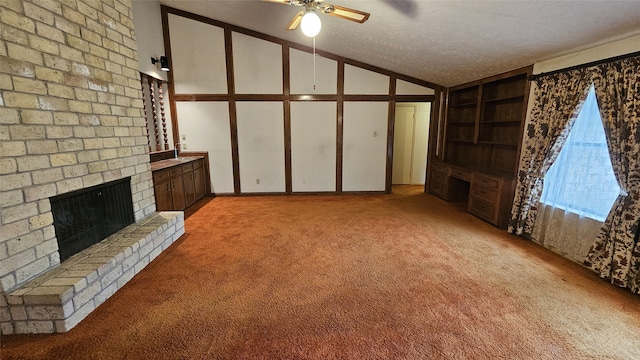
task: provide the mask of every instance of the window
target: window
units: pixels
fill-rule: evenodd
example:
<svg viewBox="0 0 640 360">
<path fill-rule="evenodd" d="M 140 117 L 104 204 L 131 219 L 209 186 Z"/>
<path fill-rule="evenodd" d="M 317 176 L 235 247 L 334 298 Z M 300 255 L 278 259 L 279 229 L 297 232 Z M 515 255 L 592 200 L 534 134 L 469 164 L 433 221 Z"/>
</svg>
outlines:
<svg viewBox="0 0 640 360">
<path fill-rule="evenodd" d="M 544 178 L 544 186 L 541 202 L 547 205 L 561 208 L 574 213 L 601 221 L 605 220 L 613 204 L 620 192 L 620 188 L 615 177 L 608 152 L 606 138 L 599 111 L 593 86 L 591 86 L 587 98 L 570 134 L 558 157 Z"/>
</svg>

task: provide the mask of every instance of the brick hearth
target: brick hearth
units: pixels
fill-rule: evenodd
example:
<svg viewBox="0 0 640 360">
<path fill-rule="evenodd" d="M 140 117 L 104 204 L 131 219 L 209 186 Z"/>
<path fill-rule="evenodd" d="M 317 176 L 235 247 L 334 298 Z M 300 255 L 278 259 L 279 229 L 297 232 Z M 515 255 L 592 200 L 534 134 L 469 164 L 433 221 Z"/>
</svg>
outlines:
<svg viewBox="0 0 640 360">
<path fill-rule="evenodd" d="M 13 333 L 43 333 L 66 332 L 76 325 L 125 284 L 184 233 L 184 217 L 182 212 L 161 212 L 152 215 L 120 231 L 101 242 L 71 257 L 55 269 L 40 276 L 6 295 L 6 299 L 13 321 Z"/>
</svg>

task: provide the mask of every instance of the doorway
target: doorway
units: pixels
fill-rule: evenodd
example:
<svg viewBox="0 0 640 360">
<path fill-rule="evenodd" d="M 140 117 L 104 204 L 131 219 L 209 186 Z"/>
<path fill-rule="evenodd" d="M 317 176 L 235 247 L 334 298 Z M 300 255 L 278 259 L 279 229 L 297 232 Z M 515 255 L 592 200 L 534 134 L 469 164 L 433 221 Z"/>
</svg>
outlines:
<svg viewBox="0 0 640 360">
<path fill-rule="evenodd" d="M 396 104 L 394 135 L 393 158 L 392 181 L 393 185 L 405 184 L 416 185 L 424 185 L 426 176 L 427 160 L 427 147 L 429 135 L 429 128 L 431 108 L 431 103 L 425 102 L 423 103 L 400 103 Z"/>
</svg>

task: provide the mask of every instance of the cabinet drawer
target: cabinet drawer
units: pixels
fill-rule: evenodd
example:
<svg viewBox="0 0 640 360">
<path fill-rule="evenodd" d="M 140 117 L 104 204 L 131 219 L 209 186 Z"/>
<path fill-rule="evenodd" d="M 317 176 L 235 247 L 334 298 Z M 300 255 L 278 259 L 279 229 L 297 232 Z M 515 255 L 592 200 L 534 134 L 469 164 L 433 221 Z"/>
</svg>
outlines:
<svg viewBox="0 0 640 360">
<path fill-rule="evenodd" d="M 432 165 L 432 171 L 437 172 L 435 171 L 440 171 L 446 173 L 448 168 L 448 166 L 442 163 L 438 162 L 434 162 Z"/>
<path fill-rule="evenodd" d="M 170 169 L 170 176 L 173 177 L 177 176 L 182 174 L 182 167 L 180 166 L 176 166 Z"/>
<path fill-rule="evenodd" d="M 192 163 L 193 165 L 193 169 L 197 169 L 202 167 L 203 165 L 203 161 L 204 160 L 201 159 L 197 160 Z"/>
<path fill-rule="evenodd" d="M 170 177 L 170 173 L 169 169 L 167 169 L 165 170 L 154 171 L 153 174 L 153 179 L 154 183 L 159 182 L 160 182 L 169 178 Z"/>
<path fill-rule="evenodd" d="M 469 171 L 451 167 L 450 172 L 450 176 L 457 178 L 462 180 L 469 181 L 471 177 L 471 173 Z"/>
<path fill-rule="evenodd" d="M 495 224 L 496 222 L 495 215 L 495 211 L 496 207 L 489 203 L 471 196 L 470 195 L 468 207 L 468 211 L 475 215 L 488 221 Z"/>
<path fill-rule="evenodd" d="M 476 174 L 474 174 L 473 183 L 475 185 L 494 190 L 498 189 L 499 185 L 499 180 L 494 178 L 484 176 Z"/>
<path fill-rule="evenodd" d="M 447 173 L 445 171 L 441 171 L 439 170 L 437 171 L 433 171 L 431 175 L 431 177 L 432 181 L 436 181 L 440 182 L 445 183 L 447 177 Z"/>
<path fill-rule="evenodd" d="M 477 198 L 488 202 L 493 204 L 497 203 L 498 197 L 498 192 L 495 190 L 481 186 L 477 186 L 475 182 L 471 185 L 470 195 Z"/>
</svg>

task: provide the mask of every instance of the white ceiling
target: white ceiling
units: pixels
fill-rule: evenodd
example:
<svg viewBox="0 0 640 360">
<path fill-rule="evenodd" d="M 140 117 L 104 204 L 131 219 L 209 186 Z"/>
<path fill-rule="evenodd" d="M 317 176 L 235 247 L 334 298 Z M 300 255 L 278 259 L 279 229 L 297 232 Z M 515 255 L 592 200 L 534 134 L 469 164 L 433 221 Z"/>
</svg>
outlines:
<svg viewBox="0 0 640 360">
<path fill-rule="evenodd" d="M 338 55 L 444 86 L 452 86 L 528 65 L 536 62 L 609 41 L 640 33 L 640 1 L 566 1 L 561 0 L 545 1 L 494 0 L 484 1 L 406 0 L 326 0 L 326 4 L 340 5 L 368 12 L 372 15 L 366 23 L 360 24 L 329 16 L 322 16 L 322 31 L 317 37 L 317 48 Z M 313 43 L 299 31 L 287 31 L 283 29 L 301 8 L 256 0 L 159 0 L 162 4 L 309 46 Z"/>
</svg>

